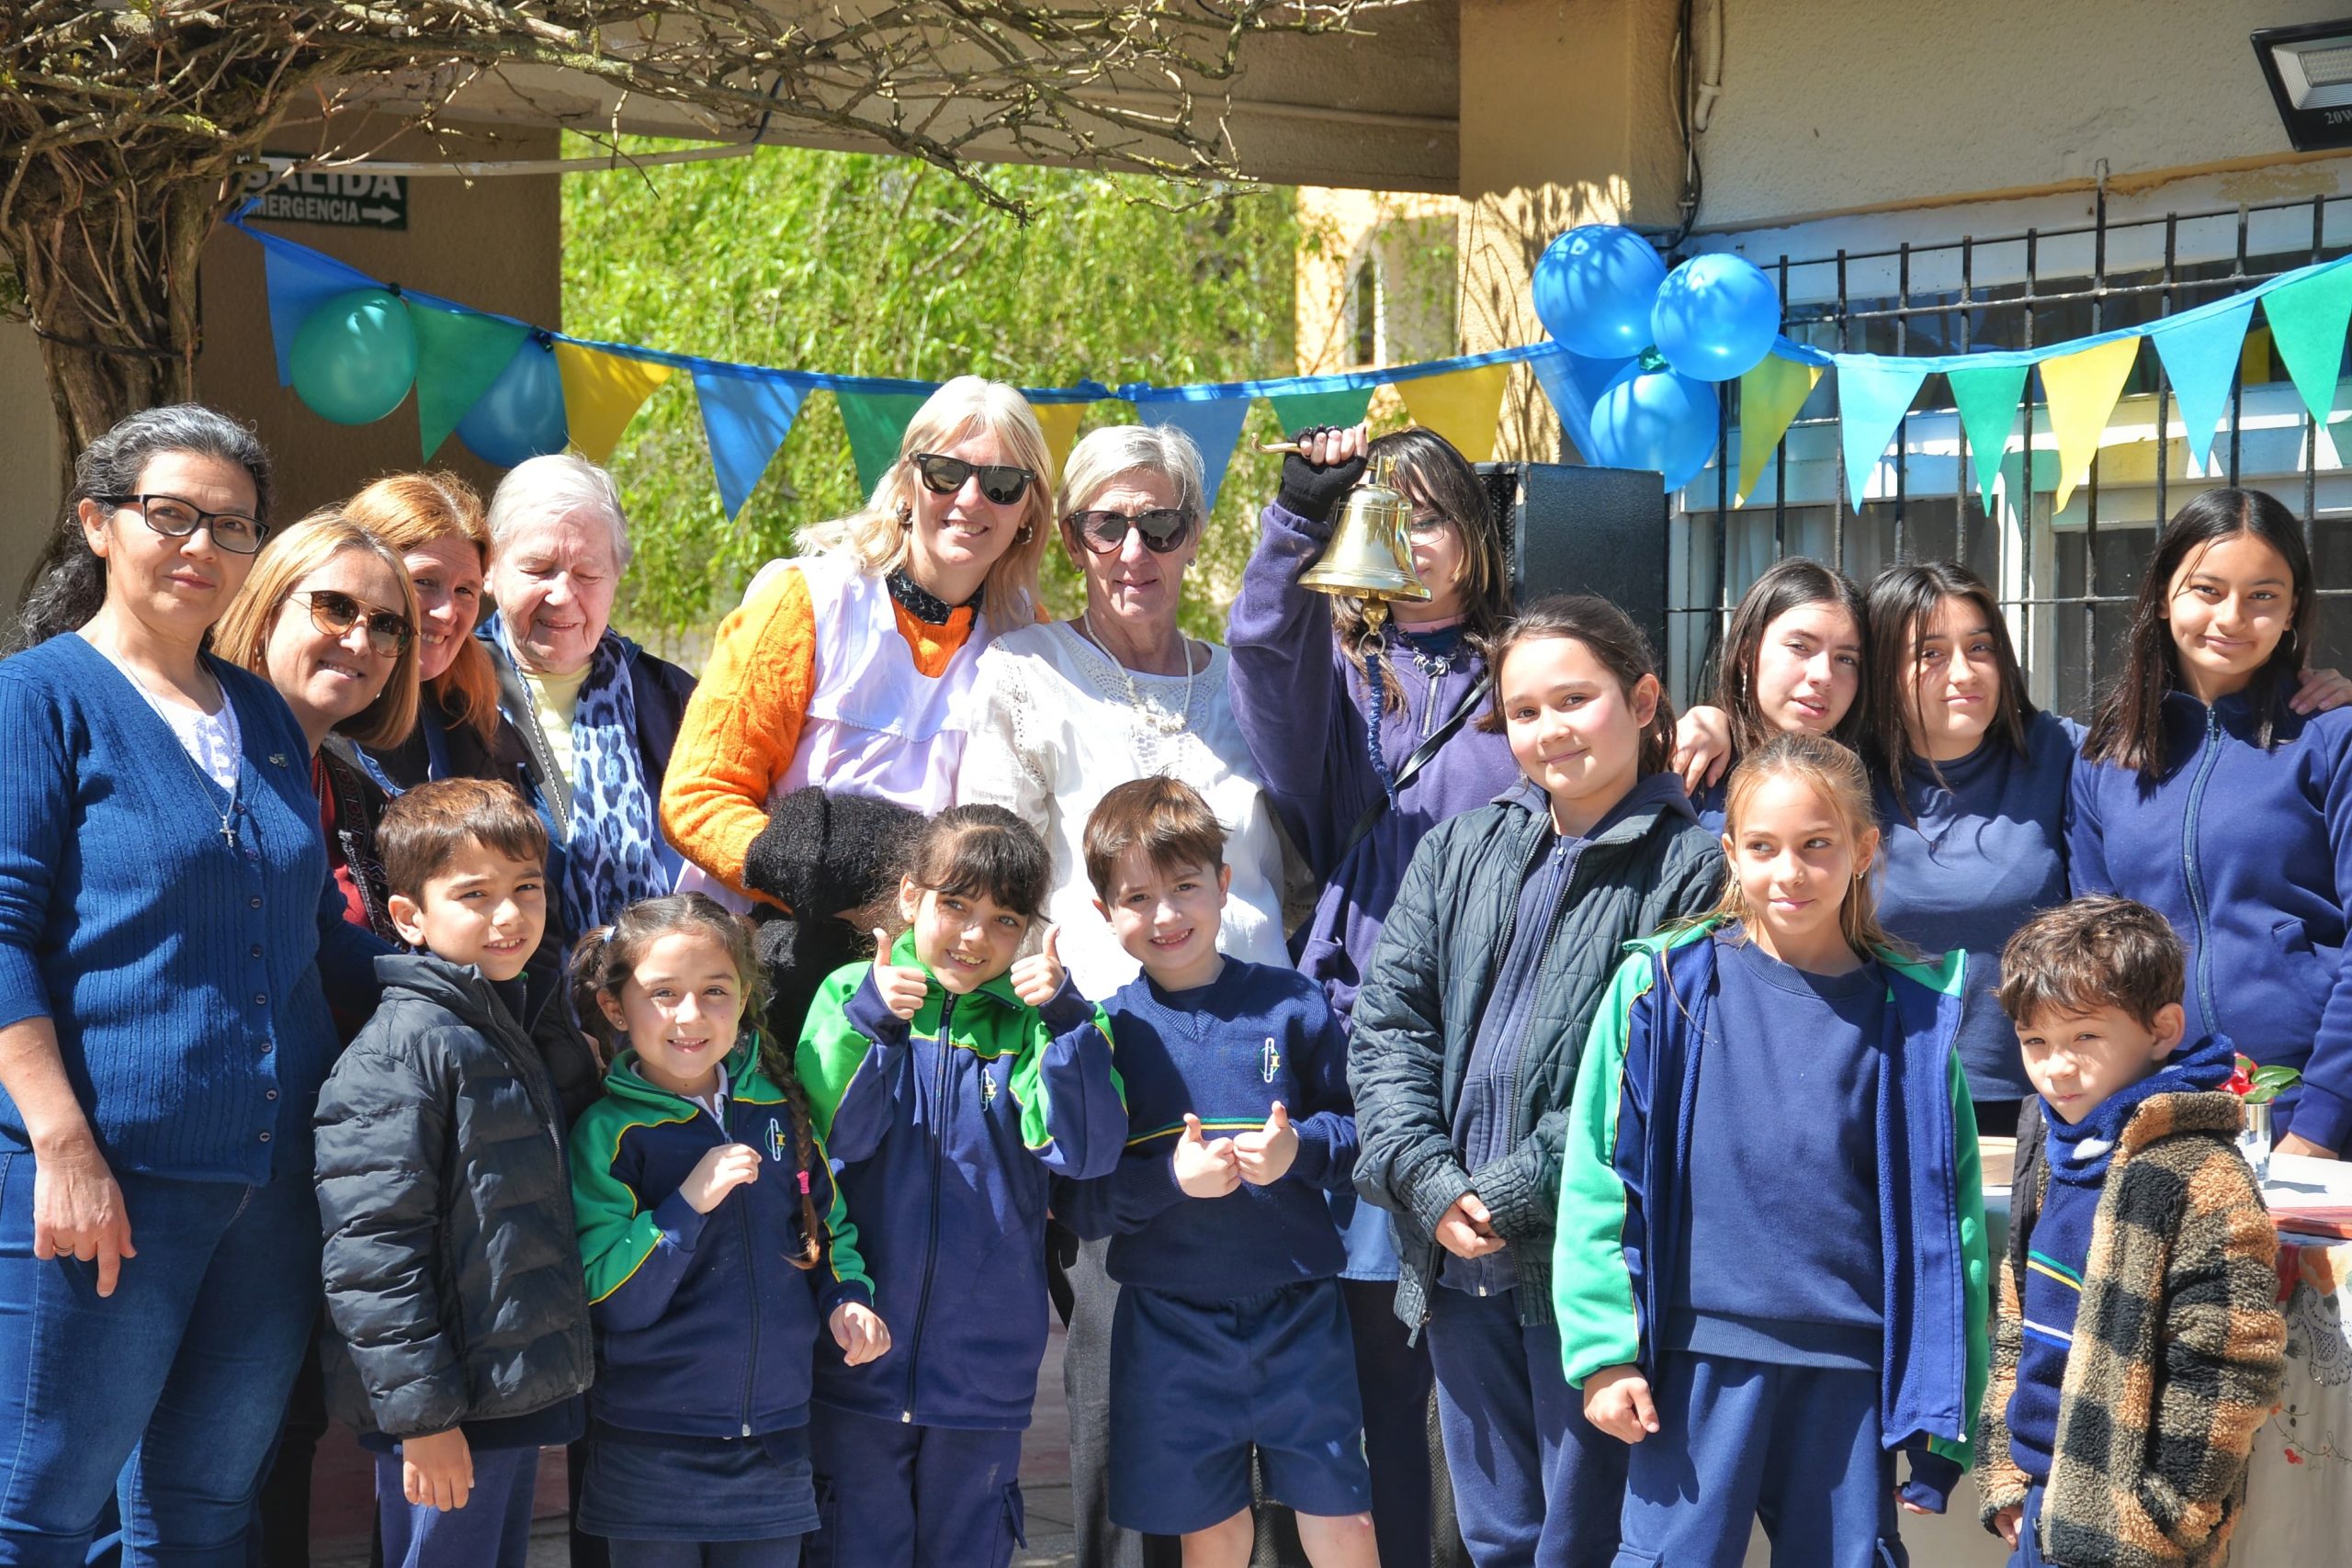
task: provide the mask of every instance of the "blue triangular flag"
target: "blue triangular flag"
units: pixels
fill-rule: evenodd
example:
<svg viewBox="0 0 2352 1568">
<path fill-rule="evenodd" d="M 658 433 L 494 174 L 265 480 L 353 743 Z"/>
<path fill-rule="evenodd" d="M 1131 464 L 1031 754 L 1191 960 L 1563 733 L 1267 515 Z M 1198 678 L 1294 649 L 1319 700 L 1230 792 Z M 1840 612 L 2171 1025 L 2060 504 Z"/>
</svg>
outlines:
<svg viewBox="0 0 2352 1568">
<path fill-rule="evenodd" d="M 1629 360 L 1585 358 L 1560 348 L 1535 352 L 1528 361 L 1545 394 L 1561 421 L 1570 443 L 1588 462 L 1595 461 L 1590 421 L 1595 402 Z"/>
<path fill-rule="evenodd" d="M 1866 487 L 1900 421 L 1917 395 L 1927 373 L 1926 367 L 1904 359 L 1879 360 L 1870 356 L 1838 355 L 1835 356 L 1841 428 L 1849 502 L 1857 511 L 1862 506 Z"/>
<path fill-rule="evenodd" d="M 2191 457 L 2200 469 L 2205 466 L 2219 421 L 2225 410 L 2255 301 L 2250 297 L 2212 313 L 2154 324 L 2148 332 L 2177 398 Z"/>
<path fill-rule="evenodd" d="M 696 366 L 694 378 L 714 470 L 726 513 L 730 520 L 736 516 L 788 434 L 805 395 L 800 386 L 777 377 L 740 373 L 716 366 Z"/>
<path fill-rule="evenodd" d="M 1211 513 L 1252 400 L 1247 395 L 1203 400 L 1173 399 L 1137 401 L 1137 416 L 1148 426 L 1174 425 L 1191 437 L 1202 455 L 1204 480 L 1203 514 Z"/>
<path fill-rule="evenodd" d="M 292 385 L 290 359 L 295 338 L 305 320 L 323 300 L 349 290 L 378 286 L 375 279 L 323 254 L 272 236 L 255 234 L 264 248 L 266 288 L 278 379 L 282 386 Z"/>
</svg>

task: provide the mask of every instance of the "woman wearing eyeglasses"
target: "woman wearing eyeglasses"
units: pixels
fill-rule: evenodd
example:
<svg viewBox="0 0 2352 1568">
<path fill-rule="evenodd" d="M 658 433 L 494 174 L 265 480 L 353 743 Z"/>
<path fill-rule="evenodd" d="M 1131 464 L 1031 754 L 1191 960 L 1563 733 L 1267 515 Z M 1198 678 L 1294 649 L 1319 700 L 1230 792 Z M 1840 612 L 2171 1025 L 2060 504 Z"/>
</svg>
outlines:
<svg viewBox="0 0 2352 1568">
<path fill-rule="evenodd" d="M 1014 388 L 967 375 L 940 386 L 909 421 L 897 456 L 862 511 L 802 531 L 803 556 L 765 567 L 722 625 L 685 717 L 662 796 L 662 822 L 672 841 L 710 881 L 705 888 L 762 914 L 762 952 L 775 983 L 774 1028 L 797 1032 L 808 1001 L 827 972 L 871 950 L 869 906 L 898 888 L 897 857 L 916 818 L 952 805 L 966 735 L 967 699 L 982 650 L 992 637 L 1035 621 L 1040 602 L 1036 571 L 1052 528 L 1050 453 L 1028 404 Z"/>
<path fill-rule="evenodd" d="M 0 1561 L 79 1561 L 109 1499 L 118 1495 L 129 1551 L 141 1561 L 211 1561 L 243 1540 L 254 1486 L 318 1314 L 320 1234 L 311 1175 L 311 1120 L 319 1085 L 338 1047 L 327 994 L 370 1005 L 377 940 L 344 921 L 345 899 L 330 877 L 308 772 L 309 738 L 270 683 L 204 646 L 247 581 L 267 529 L 271 465 L 250 430 L 208 409 L 179 404 L 132 414 L 84 451 L 48 570 L 26 604 L 22 651 L 0 664 Z"/>
</svg>

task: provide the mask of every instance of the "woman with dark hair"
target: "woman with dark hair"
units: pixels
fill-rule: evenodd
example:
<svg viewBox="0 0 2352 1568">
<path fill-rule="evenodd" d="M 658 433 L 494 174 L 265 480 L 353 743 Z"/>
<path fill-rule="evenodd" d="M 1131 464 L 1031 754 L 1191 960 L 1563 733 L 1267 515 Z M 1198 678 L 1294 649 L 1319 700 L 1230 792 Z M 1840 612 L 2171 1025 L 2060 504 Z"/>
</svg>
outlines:
<svg viewBox="0 0 2352 1568">
<path fill-rule="evenodd" d="M 1506 740 L 1476 722 L 1493 709 L 1487 650 L 1511 611 L 1506 546 L 1477 473 L 1447 441 L 1418 427 L 1368 440 L 1360 427 L 1299 432 L 1230 616 L 1232 707 L 1272 801 L 1323 889 L 1311 919 L 1292 942 L 1301 971 L 1319 982 L 1342 1022 L 1350 1020 L 1363 971 L 1418 843 L 1442 821 L 1492 801 L 1519 777 Z M 1356 1339 L 1379 1548 L 1385 1562 L 1426 1562 L 1435 1535 L 1453 1537 L 1452 1520 L 1435 1520 L 1426 1412 L 1434 1382 L 1428 1351 L 1394 1315 L 1398 1261 L 1388 1214 L 1342 1198 L 1333 1207 L 1347 1235 L 1349 1260 L 1341 1280 Z M 1336 511 L 1374 457 L 1394 457 L 1396 484 L 1414 507 L 1409 538 L 1416 572 L 1432 594 L 1427 602 L 1396 601 L 1376 626 L 1363 601 L 1315 592 L 1300 581 L 1330 542 Z"/>
<path fill-rule="evenodd" d="M 78 1562 L 110 1497 L 118 1496 L 129 1555 L 142 1561 L 214 1560 L 244 1540 L 255 1485 L 320 1304 L 320 1234 L 311 1171 L 311 1112 L 337 1043 L 320 969 L 356 998 L 370 996 L 377 941 L 346 923 L 318 829 L 302 731 L 271 684 L 206 649 L 266 535 L 271 467 L 251 431 L 208 409 L 181 404 L 132 414 L 83 452 L 51 564 L 22 617 L 26 649 L 0 664 L 0 1559 Z"/>
<path fill-rule="evenodd" d="M 2335 1158 L 2352 1137 L 2352 970 L 2347 970 L 2347 902 L 2352 900 L 2352 712 L 2300 715 L 2293 705 L 2311 650 L 2318 607 L 2311 561 L 2299 519 L 2263 491 L 2221 488 L 2190 500 L 2165 529 L 2132 609 L 2126 670 L 2098 706 L 2073 780 L 2069 847 L 2074 891 L 2119 893 L 2155 907 L 2172 920 L 2188 948 L 2188 1037 L 2222 1032 L 2257 1063 L 2300 1068 L 2301 1090 L 2280 1095 L 2274 1121 L 2280 1151 Z"/>
</svg>

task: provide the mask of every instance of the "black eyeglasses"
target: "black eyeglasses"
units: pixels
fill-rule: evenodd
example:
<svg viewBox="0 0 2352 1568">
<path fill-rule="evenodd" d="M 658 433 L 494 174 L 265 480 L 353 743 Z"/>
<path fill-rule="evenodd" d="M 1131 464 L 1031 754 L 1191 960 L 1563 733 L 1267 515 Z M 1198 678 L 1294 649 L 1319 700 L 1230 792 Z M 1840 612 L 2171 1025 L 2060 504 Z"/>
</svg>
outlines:
<svg viewBox="0 0 2352 1568">
<path fill-rule="evenodd" d="M 127 494 L 95 497 L 107 505 L 137 508 L 149 528 L 167 538 L 186 538 L 200 528 L 208 529 L 213 544 L 222 550 L 245 555 L 256 553 L 269 531 L 267 525 L 246 514 L 232 512 L 208 512 L 181 498 L 157 494 Z"/>
<path fill-rule="evenodd" d="M 414 633 L 411 622 L 397 613 L 370 606 L 346 593 L 331 590 L 313 590 L 290 596 L 305 598 L 313 626 L 323 634 L 339 638 L 347 635 L 355 624 L 365 619 L 370 649 L 379 656 L 395 657 L 403 650 Z"/>
<path fill-rule="evenodd" d="M 911 457 L 927 489 L 940 495 L 952 495 L 961 489 L 966 480 L 977 473 L 982 495 L 993 503 L 1009 505 L 1020 501 L 1035 477 L 1031 469 L 1012 465 L 978 465 L 952 457 L 918 451 Z"/>
<path fill-rule="evenodd" d="M 1140 534 L 1147 547 L 1155 554 L 1167 554 L 1181 548 L 1190 536 L 1193 520 L 1192 513 L 1180 509 L 1154 509 L 1133 514 L 1105 510 L 1087 510 L 1070 513 L 1069 520 L 1089 549 L 1097 554 L 1117 553 L 1131 528 Z"/>
</svg>

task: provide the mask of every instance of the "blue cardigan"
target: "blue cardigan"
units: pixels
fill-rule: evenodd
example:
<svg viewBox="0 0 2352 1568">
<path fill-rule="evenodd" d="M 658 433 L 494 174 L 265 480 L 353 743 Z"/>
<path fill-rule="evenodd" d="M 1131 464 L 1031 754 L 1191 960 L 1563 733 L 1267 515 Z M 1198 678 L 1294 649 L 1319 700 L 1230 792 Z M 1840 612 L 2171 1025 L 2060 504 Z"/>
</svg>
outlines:
<svg viewBox="0 0 2352 1568">
<path fill-rule="evenodd" d="M 236 713 L 243 749 L 232 850 L 220 831 L 226 795 L 197 769 L 173 731 L 124 674 L 80 635 L 64 634 L 0 662 L 0 1027 L 41 1016 L 52 1019 L 64 1067 L 111 1168 L 183 1179 L 266 1183 L 275 1172 L 311 1169 L 311 1119 L 318 1089 L 339 1047 L 319 974 L 324 959 L 361 1012 L 373 1008 L 372 957 L 386 947 L 343 919 L 344 899 L 329 874 L 305 739 L 282 699 L 258 676 L 207 656 Z M 16 1104 L 0 1090 L 0 1130 L 21 1145 L 28 1136 Z"/>
</svg>

